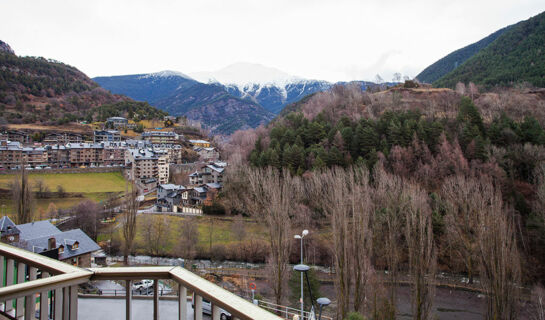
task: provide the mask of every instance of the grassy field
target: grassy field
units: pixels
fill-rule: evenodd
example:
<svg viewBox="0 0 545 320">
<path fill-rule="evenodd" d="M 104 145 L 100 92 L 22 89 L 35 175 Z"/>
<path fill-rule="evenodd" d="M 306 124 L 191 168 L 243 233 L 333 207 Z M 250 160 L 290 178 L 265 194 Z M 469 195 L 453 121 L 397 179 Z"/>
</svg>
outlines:
<svg viewBox="0 0 545 320">
<path fill-rule="evenodd" d="M 239 241 L 233 231 L 233 220 L 228 218 L 218 217 L 198 217 L 192 218 L 163 215 L 139 215 L 137 218 L 137 233 L 135 241 L 138 254 L 146 254 L 145 249 L 145 228 L 144 224 L 149 222 L 149 219 L 167 219 L 168 229 L 163 235 L 168 240 L 163 249 L 164 253 L 174 254 L 175 249 L 181 238 L 181 232 L 184 227 L 184 223 L 189 219 L 195 219 L 197 223 L 199 234 L 198 246 L 202 248 L 209 248 L 210 244 L 210 229 L 212 232 L 212 245 L 220 244 L 227 245 Z M 247 235 L 245 239 L 264 239 L 266 233 L 265 226 L 250 220 L 246 220 L 244 224 L 244 228 Z M 119 240 L 121 237 L 121 228 L 119 228 L 114 236 Z M 99 237 L 99 241 L 108 239 L 109 235 L 103 234 Z"/>
<path fill-rule="evenodd" d="M 35 172 L 29 174 L 29 179 L 31 183 L 35 183 L 38 180 L 42 180 L 51 191 L 56 191 L 57 186 L 62 185 L 66 192 L 75 193 L 94 193 L 121 192 L 125 190 L 125 180 L 123 176 L 120 172 L 97 173 L 68 173 L 64 174 L 44 173 L 33 173 Z M 4 175 L 0 175 L 0 188 L 8 189 L 15 176 L 11 174 Z"/>
<path fill-rule="evenodd" d="M 107 199 L 111 193 L 125 192 L 125 180 L 123 176 L 120 172 L 99 173 L 67 173 L 63 174 L 41 173 L 34 172 L 29 174 L 29 179 L 32 184 L 41 179 L 51 192 L 56 192 L 58 185 L 62 185 L 69 196 L 62 198 L 35 199 L 34 208 L 36 215 L 41 211 L 46 211 L 51 202 L 59 209 L 68 209 L 87 199 L 99 202 Z M 12 200 L 9 198 L 1 198 L 0 203 L 1 213 L 11 216 L 14 214 Z M 9 190 L 9 185 L 16 176 L 11 175 L 0 175 L 0 188 Z"/>
</svg>

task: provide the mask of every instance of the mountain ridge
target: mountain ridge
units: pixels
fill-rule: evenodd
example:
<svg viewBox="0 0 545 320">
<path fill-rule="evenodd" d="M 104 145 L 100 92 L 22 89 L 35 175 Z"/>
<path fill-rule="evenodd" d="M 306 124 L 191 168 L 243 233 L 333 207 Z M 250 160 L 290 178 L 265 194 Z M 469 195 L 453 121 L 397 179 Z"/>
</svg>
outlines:
<svg viewBox="0 0 545 320">
<path fill-rule="evenodd" d="M 511 86 L 525 82 L 538 87 L 545 87 L 545 11 L 531 18 L 520 22 L 513 26 L 488 46 L 473 56 L 457 68 L 435 82 L 435 86 L 453 87 L 458 82 L 466 83 L 470 81 L 485 87 L 502 86 Z"/>
<path fill-rule="evenodd" d="M 214 133 L 223 134 L 229 134 L 239 129 L 253 128 L 270 121 L 275 116 L 253 101 L 240 98 L 232 95 L 220 84 L 206 84 L 199 82 L 184 74 L 176 71 L 162 71 L 157 73 L 129 75 L 106 77 L 97 77 L 93 79 L 98 83 L 113 92 L 127 95 L 136 100 L 145 101 L 175 116 L 185 116 L 193 120 L 198 120 Z"/>
<path fill-rule="evenodd" d="M 512 26 L 510 25 L 499 30 L 476 42 L 454 51 L 427 67 L 416 76 L 415 78 L 422 82 L 428 83 L 432 83 L 449 73 L 484 48 L 494 41 Z"/>
</svg>

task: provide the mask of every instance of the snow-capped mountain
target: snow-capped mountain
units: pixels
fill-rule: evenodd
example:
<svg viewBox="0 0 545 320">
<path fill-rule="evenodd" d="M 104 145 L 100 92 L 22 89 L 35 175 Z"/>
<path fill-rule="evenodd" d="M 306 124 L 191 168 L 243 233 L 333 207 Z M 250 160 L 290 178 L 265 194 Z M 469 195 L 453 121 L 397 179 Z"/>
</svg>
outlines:
<svg viewBox="0 0 545 320">
<path fill-rule="evenodd" d="M 145 78 L 174 78 L 181 77 L 190 80 L 195 80 L 183 73 L 178 71 L 167 70 L 163 70 L 163 71 L 153 73 L 145 74 L 140 77 Z"/>
<path fill-rule="evenodd" d="M 276 115 L 266 110 L 262 106 L 255 102 L 243 99 L 229 93 L 222 84 L 214 83 L 201 83 L 182 73 L 173 71 L 162 71 L 156 73 L 93 78 L 98 84 L 114 93 L 126 95 L 136 100 L 145 101 L 175 116 L 186 116 L 190 119 L 198 120 L 209 128 L 212 132 L 217 133 L 229 134 L 239 129 L 245 129 L 269 122 Z"/>
<path fill-rule="evenodd" d="M 221 83 L 229 93 L 237 97 L 258 103 L 268 111 L 278 114 L 282 109 L 286 105 L 299 100 L 305 96 L 313 93 L 331 88 L 332 84 L 326 81 L 304 79 L 299 77 L 290 75 L 277 69 L 258 64 L 244 63 L 237 63 L 213 72 L 199 72 L 189 74 L 192 78 L 204 83 Z"/>
<path fill-rule="evenodd" d="M 257 64 L 240 62 L 233 64 L 219 70 L 211 72 L 199 72 L 191 73 L 190 76 L 196 80 L 203 83 L 216 82 L 226 85 L 237 86 L 242 88 L 248 85 L 255 84 L 263 85 L 270 84 L 275 84 L 279 85 L 299 79 L 297 78 L 277 69 Z"/>
<path fill-rule="evenodd" d="M 98 77 L 92 79 L 100 85 L 114 93 L 123 94 L 140 101 L 146 101 L 152 105 L 179 89 L 186 89 L 199 82 L 180 72 L 172 71 L 162 71 L 156 73 L 129 75 Z"/>
</svg>

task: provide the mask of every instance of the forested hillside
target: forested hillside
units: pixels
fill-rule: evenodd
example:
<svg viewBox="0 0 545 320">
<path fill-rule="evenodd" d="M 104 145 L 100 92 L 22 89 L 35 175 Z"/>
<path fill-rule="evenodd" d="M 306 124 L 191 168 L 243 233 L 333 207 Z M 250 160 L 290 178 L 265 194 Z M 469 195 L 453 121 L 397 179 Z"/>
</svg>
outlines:
<svg viewBox="0 0 545 320">
<path fill-rule="evenodd" d="M 486 47 L 510 28 L 512 26 L 508 26 L 497 31 L 479 41 L 457 50 L 442 58 L 426 68 L 420 73 L 416 77 L 419 81 L 427 83 L 432 83 L 444 76 L 462 64 L 481 50 Z"/>
<path fill-rule="evenodd" d="M 487 87 L 512 85 L 527 82 L 534 86 L 545 87 L 545 55 L 543 51 L 545 47 L 545 12 L 512 26 L 487 47 L 481 50 L 457 68 L 435 82 L 434 87 L 453 87 L 459 82 L 466 83 L 470 82 Z"/>
<path fill-rule="evenodd" d="M 225 149 L 230 159 L 230 170 L 225 181 L 224 202 L 227 208 L 266 216 L 268 226 L 276 233 L 289 232 L 290 226 L 302 227 L 312 221 L 318 224 L 326 221 L 333 231 L 329 242 L 337 271 L 335 276 L 339 315 L 343 318 L 352 310 L 365 314 L 396 314 L 396 293 L 380 282 L 385 278 L 396 284 L 404 275 L 413 280 L 410 285 L 412 301 L 420 301 L 429 307 L 420 306 L 422 314 L 431 314 L 433 280 L 440 271 L 462 273 L 471 285 L 477 276 L 480 288 L 491 293 L 487 300 L 487 314 L 520 315 L 520 293 L 514 283 L 530 288 L 545 277 L 545 135 L 543 114 L 534 106 L 543 104 L 545 96 L 538 92 L 508 90 L 501 93 L 480 93 L 469 90 L 461 94 L 448 89 L 415 89 L 395 88 L 368 94 L 357 87 L 344 86 L 316 94 L 293 107 L 293 112 L 276 119 L 267 126 L 244 132 L 236 132 Z M 373 283 L 373 293 L 360 282 L 360 288 L 351 288 L 346 278 L 363 277 L 365 284 Z M 349 293 L 359 291 L 360 301 Z M 362 301 L 370 295 L 377 300 Z M 497 284 L 502 286 L 501 290 L 492 289 Z M 501 246 L 502 256 L 496 255 Z M 501 273 L 508 277 L 499 279 Z"/>
<path fill-rule="evenodd" d="M 73 67 L 60 62 L 39 57 L 19 57 L 4 43 L 4 49 L 0 51 L 0 122 L 16 124 L 23 123 L 39 123 L 47 125 L 63 124 L 79 120 L 99 120 L 93 115 L 120 115 L 130 113 L 137 114 L 138 118 L 145 119 L 164 116 L 166 113 L 158 110 L 146 104 L 136 102 L 124 96 L 114 95 L 102 88 L 80 71 Z"/>
</svg>

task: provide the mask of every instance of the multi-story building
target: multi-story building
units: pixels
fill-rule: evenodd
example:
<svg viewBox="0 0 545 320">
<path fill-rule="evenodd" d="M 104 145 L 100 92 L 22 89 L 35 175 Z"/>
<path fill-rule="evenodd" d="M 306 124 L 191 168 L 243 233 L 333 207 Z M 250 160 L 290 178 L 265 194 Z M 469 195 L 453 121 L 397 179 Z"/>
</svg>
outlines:
<svg viewBox="0 0 545 320">
<path fill-rule="evenodd" d="M 106 142 L 117 142 L 121 141 L 121 136 L 119 131 L 115 130 L 95 130 L 94 133 L 94 141 L 95 143 Z"/>
<path fill-rule="evenodd" d="M 157 167 L 158 165 L 158 183 L 160 184 L 164 184 L 168 183 L 169 177 L 169 167 L 168 156 L 160 156 L 159 155 Z"/>
<path fill-rule="evenodd" d="M 39 166 L 46 164 L 47 164 L 48 160 L 47 151 L 45 147 L 25 147 L 24 146 L 22 155 L 23 161 L 25 165 L 34 167 Z"/>
<path fill-rule="evenodd" d="M 126 145 L 118 142 L 119 143 L 101 143 L 103 146 L 102 153 L 103 165 L 110 166 L 117 166 L 125 164 L 125 159 Z"/>
<path fill-rule="evenodd" d="M 0 140 L 0 168 L 8 169 L 19 168 L 21 164 L 32 167 L 48 167 L 55 168 L 76 167 L 119 166 L 131 163 L 126 155 L 128 149 L 137 150 L 143 150 L 146 155 L 153 154 L 155 161 L 153 170 L 157 171 L 156 174 L 150 175 L 162 183 L 168 182 L 169 172 L 169 164 L 182 164 L 182 146 L 177 144 L 167 145 L 152 145 L 150 141 L 134 140 L 93 143 L 80 143 L 54 144 L 42 146 L 38 144 L 25 146 L 19 142 L 14 141 Z M 142 167 L 142 173 L 136 176 L 147 176 L 147 167 Z M 147 159 L 146 156 L 138 158 Z"/>
<path fill-rule="evenodd" d="M 201 167 L 200 169 L 189 175 L 189 180 L 190 184 L 195 185 L 199 185 L 211 183 L 219 184 L 221 185 L 223 181 L 223 173 L 227 164 L 223 162 L 214 162 Z"/>
<path fill-rule="evenodd" d="M 172 145 L 169 147 L 165 149 L 168 151 L 168 157 L 169 163 L 174 164 L 181 164 L 182 162 L 182 146 L 178 145 Z"/>
<path fill-rule="evenodd" d="M 128 126 L 128 121 L 126 118 L 122 117 L 112 117 L 108 118 L 105 124 L 106 127 L 115 128 L 115 129 L 122 128 L 127 128 Z"/>
<path fill-rule="evenodd" d="M 103 162 L 103 144 L 84 143 L 74 144 L 70 143 L 65 146 L 70 149 L 69 155 L 70 159 L 71 166 L 75 167 L 82 166 L 90 166 L 92 167 L 101 165 Z"/>
<path fill-rule="evenodd" d="M 45 135 L 42 141 L 42 143 L 47 145 L 56 144 L 76 143 L 80 143 L 84 141 L 84 139 L 82 135 L 73 133 L 65 132 L 57 132 L 53 133 L 49 133 Z"/>
<path fill-rule="evenodd" d="M 17 167 L 22 163 L 23 157 L 23 148 L 20 142 L 2 140 L 0 143 L 0 165 L 4 168 L 10 169 Z"/>
<path fill-rule="evenodd" d="M 167 153 L 163 150 L 156 150 L 152 148 L 144 148 L 140 149 L 127 149 L 125 156 L 125 164 L 129 169 L 129 178 L 136 181 L 148 179 L 152 178 L 157 180 L 160 183 L 167 183 L 169 176 L 169 166 Z"/>
<path fill-rule="evenodd" d="M 169 131 L 148 131 L 142 133 L 142 139 L 150 142 L 155 145 L 169 145 L 179 143 L 179 136 L 175 132 Z"/>
<path fill-rule="evenodd" d="M 27 144 L 31 142 L 31 137 L 29 133 L 24 131 L 11 130 L 9 131 L 5 131 L 1 133 L 1 140 L 4 140 L 18 142 L 25 144 Z"/>
<path fill-rule="evenodd" d="M 48 160 L 47 162 L 49 167 L 55 168 L 59 168 L 70 167 L 71 163 L 70 162 L 70 149 L 63 145 L 50 145 L 45 147 L 47 151 L 48 156 Z"/>
<path fill-rule="evenodd" d="M 219 152 L 213 147 L 194 147 L 193 150 L 194 151 L 198 153 L 201 160 L 204 161 L 214 161 L 219 160 Z"/>
<path fill-rule="evenodd" d="M 189 140 L 189 141 L 193 146 L 198 147 L 210 147 L 210 142 L 203 140 Z"/>
</svg>

